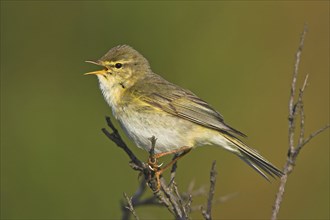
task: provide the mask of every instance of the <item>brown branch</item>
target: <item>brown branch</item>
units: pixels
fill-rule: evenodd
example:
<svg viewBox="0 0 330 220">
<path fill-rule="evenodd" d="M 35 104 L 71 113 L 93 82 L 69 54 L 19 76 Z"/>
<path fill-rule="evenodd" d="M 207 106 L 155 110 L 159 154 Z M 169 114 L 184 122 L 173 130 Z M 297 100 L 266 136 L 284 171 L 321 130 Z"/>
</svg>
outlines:
<svg viewBox="0 0 330 220">
<path fill-rule="evenodd" d="M 135 170 L 140 171 L 140 175 L 144 176 L 144 177 L 134 195 L 130 199 L 125 193 L 124 195 L 126 202 L 122 202 L 122 220 L 128 220 L 132 214 L 137 220 L 138 218 L 134 208 L 141 206 L 151 205 L 162 206 L 166 207 L 171 214 L 177 219 L 189 219 L 189 214 L 195 209 L 191 207 L 192 203 L 192 197 L 206 194 L 205 187 L 202 187 L 197 190 L 193 191 L 194 181 L 191 182 L 186 193 L 180 193 L 174 180 L 177 168 L 177 163 L 174 163 L 171 170 L 171 179 L 169 184 L 167 185 L 165 180 L 161 175 L 160 178 L 161 187 L 159 191 L 155 188 L 156 184 L 152 171 L 147 164 L 138 159 L 122 139 L 118 131 L 114 126 L 109 117 L 106 117 L 107 125 L 111 128 L 112 132 L 110 132 L 104 128 L 102 130 L 105 135 L 119 147 L 124 150 L 131 160 L 128 164 Z M 215 160 L 212 165 L 210 177 L 210 189 L 207 204 L 207 210 L 202 214 L 206 216 L 206 219 L 211 219 L 212 199 L 213 201 L 216 179 Z M 150 138 L 151 144 L 151 150 L 149 153 L 149 157 L 153 157 L 156 141 L 156 137 Z M 153 196 L 143 199 L 142 197 L 147 187 L 148 186 L 153 192 Z M 215 202 L 223 202 L 234 196 L 230 195 L 216 200 Z M 175 155 L 172 160 L 175 160 L 177 156 Z"/>
<path fill-rule="evenodd" d="M 178 200 L 179 200 L 170 188 L 168 188 L 165 182 L 166 181 L 161 181 L 161 185 L 163 192 L 166 197 L 170 202 L 173 210 L 177 219 L 184 219 L 182 211 L 183 211 L 183 208 L 180 204 Z"/>
<path fill-rule="evenodd" d="M 212 218 L 211 212 L 212 208 L 212 201 L 214 196 L 215 190 L 216 179 L 217 173 L 215 169 L 216 165 L 216 161 L 213 161 L 211 170 L 210 175 L 210 187 L 209 194 L 207 202 L 207 208 L 205 211 L 203 207 L 202 208 L 202 214 L 205 219 L 206 220 L 211 220 Z"/>
<path fill-rule="evenodd" d="M 112 132 L 110 132 L 104 128 L 102 130 L 105 135 L 119 147 L 124 150 L 131 160 L 130 165 L 134 170 L 139 170 L 144 177 L 144 179 L 133 197 L 129 198 L 125 196 L 127 205 L 122 204 L 123 218 L 121 219 L 129 219 L 130 214 L 134 215 L 134 207 L 145 205 L 163 205 L 173 214 L 176 219 L 188 219 L 188 214 L 189 214 L 186 210 L 187 204 L 184 204 L 175 183 L 168 186 L 162 176 L 160 176 L 161 189 L 159 191 L 157 188 L 157 181 L 155 177 L 154 173 L 147 164 L 138 159 L 125 143 L 121 137 L 118 131 L 114 126 L 109 117 L 106 117 L 107 125 L 111 128 Z M 153 197 L 141 200 L 142 195 L 144 192 L 146 183 L 153 192 Z M 149 157 L 153 157 L 156 141 L 156 137 L 150 138 L 151 144 L 151 149 L 149 153 Z M 174 181 L 175 173 L 176 169 L 176 165 L 172 167 L 172 181 Z M 189 203 L 189 200 L 186 202 Z"/>
<path fill-rule="evenodd" d="M 170 177 L 170 181 L 169 186 L 171 186 L 171 185 L 174 181 L 176 173 L 177 166 L 177 162 L 175 162 L 172 166 L 170 173 L 171 173 Z M 179 155 L 176 154 L 174 155 L 172 160 L 175 160 Z"/>
<path fill-rule="evenodd" d="M 125 192 L 124 195 L 124 196 L 127 202 L 128 206 L 125 206 L 125 209 L 129 210 L 132 214 L 136 220 L 139 220 L 139 218 L 136 213 L 132 203 L 132 198 L 129 198 Z"/>
<path fill-rule="evenodd" d="M 180 207 L 182 207 L 182 214 L 185 219 L 189 219 L 190 207 L 191 201 L 192 203 L 192 198 L 190 194 L 188 200 L 185 205 L 184 202 L 180 193 L 179 192 L 176 182 L 173 181 L 172 183 L 173 185 L 173 189 L 176 196 L 177 196 Z"/>
<path fill-rule="evenodd" d="M 296 157 L 299 152 L 302 148 L 304 146 L 309 142 L 315 137 L 330 127 L 330 125 L 328 124 L 309 135 L 309 137 L 303 140 L 302 143 L 297 146 L 296 154 L 294 154 L 294 157 Z"/>
<path fill-rule="evenodd" d="M 305 115 L 304 111 L 303 96 L 304 91 L 307 85 L 308 75 L 309 74 L 307 74 L 304 81 L 303 85 L 299 92 L 298 102 L 300 109 L 300 133 L 299 137 L 298 144 L 301 144 L 303 141 L 305 133 Z"/>
<path fill-rule="evenodd" d="M 192 212 L 192 206 L 191 208 L 192 200 L 192 195 L 189 195 L 186 203 L 185 206 L 186 211 L 188 214 Z"/>
<path fill-rule="evenodd" d="M 302 33 L 300 39 L 299 47 L 298 48 L 295 56 L 295 60 L 293 76 L 291 86 L 289 102 L 289 154 L 291 154 L 294 150 L 294 134 L 295 126 L 294 122 L 295 122 L 296 111 L 297 105 L 294 104 L 294 100 L 296 88 L 296 84 L 297 80 L 299 67 L 301 56 L 302 51 L 304 44 L 305 38 L 307 31 L 307 25 L 305 25 Z"/>
<path fill-rule="evenodd" d="M 157 200 L 155 196 L 153 196 L 143 199 L 141 199 L 146 190 L 146 181 L 143 179 L 140 183 L 140 185 L 133 196 L 130 200 L 131 201 L 131 205 L 128 202 L 126 197 L 126 204 L 124 201 L 121 205 L 122 209 L 122 220 L 127 220 L 129 219 L 131 214 L 133 214 L 128 208 L 127 210 L 127 206 L 131 206 L 137 208 L 137 207 L 142 206 L 152 205 L 156 206 L 160 206 L 164 205 L 162 204 Z"/>
<path fill-rule="evenodd" d="M 111 117 L 106 117 L 107 125 L 111 128 L 112 132 L 113 133 L 108 132 L 105 128 L 102 128 L 103 133 L 119 147 L 123 149 L 130 158 L 132 162 L 135 166 L 136 164 L 135 169 L 137 169 L 141 171 L 146 168 L 145 164 L 138 159 L 134 154 L 127 146 L 121 137 L 118 131 L 113 124 L 110 118 Z"/>
<path fill-rule="evenodd" d="M 303 100 L 303 95 L 308 82 L 308 75 L 306 75 L 302 88 L 299 90 L 299 94 L 296 103 L 295 98 L 296 84 L 298 76 L 298 72 L 301 56 L 302 51 L 304 44 L 305 37 L 307 32 L 307 25 L 305 25 L 303 31 L 301 35 L 300 42 L 295 58 L 295 62 L 292 81 L 291 86 L 289 102 L 289 118 L 288 116 L 289 124 L 288 136 L 289 138 L 289 147 L 287 159 L 284 169 L 280 184 L 273 207 L 271 219 L 276 220 L 279 212 L 289 174 L 293 171 L 294 167 L 297 157 L 304 146 L 311 140 L 319 134 L 329 128 L 329 125 L 327 125 L 313 133 L 309 137 L 305 139 L 305 116 Z M 297 145 L 295 145 L 295 124 L 298 116 L 300 116 L 300 127 L 298 141 Z"/>
<path fill-rule="evenodd" d="M 107 131 L 104 127 L 102 130 L 105 135 L 119 147 L 124 150 L 131 160 L 129 164 L 135 170 L 140 171 L 144 178 L 141 182 L 139 187 L 131 199 L 125 193 L 124 195 L 126 202 L 122 202 L 122 211 L 123 215 L 121 219 L 128 220 L 131 214 L 137 219 L 138 219 L 134 208 L 146 205 L 160 205 L 166 207 L 171 214 L 177 219 L 184 220 L 189 219 L 189 215 L 192 209 L 191 207 L 192 201 L 192 195 L 199 195 L 203 193 L 205 194 L 205 189 L 202 188 L 192 193 L 193 184 L 190 185 L 187 193 L 180 193 L 174 179 L 175 177 L 177 167 L 177 163 L 174 163 L 171 170 L 171 179 L 169 184 L 167 186 L 165 179 L 160 175 L 160 182 L 161 186 L 160 191 L 155 187 L 157 184 L 152 171 L 147 164 L 138 159 L 125 143 L 114 126 L 109 117 L 106 117 L 107 124 L 111 128 L 112 132 Z M 210 220 L 211 218 L 211 211 L 212 203 L 215 187 L 216 176 L 215 165 L 215 160 L 212 165 L 210 181 L 211 183 L 206 214 Z M 153 157 L 156 143 L 156 137 L 150 138 L 151 144 L 151 149 L 149 153 L 149 157 Z M 153 192 L 153 196 L 149 197 L 145 199 L 141 199 L 146 189 L 147 185 Z M 174 155 L 173 160 L 178 156 Z"/>
</svg>

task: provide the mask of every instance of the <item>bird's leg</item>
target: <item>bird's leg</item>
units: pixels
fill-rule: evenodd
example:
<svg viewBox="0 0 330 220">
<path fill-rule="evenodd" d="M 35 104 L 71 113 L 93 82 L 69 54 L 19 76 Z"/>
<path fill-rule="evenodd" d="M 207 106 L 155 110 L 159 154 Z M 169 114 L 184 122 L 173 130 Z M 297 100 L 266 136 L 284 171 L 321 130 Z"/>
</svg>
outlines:
<svg viewBox="0 0 330 220">
<path fill-rule="evenodd" d="M 149 156 L 148 164 L 150 168 L 154 173 L 157 183 L 157 192 L 160 188 L 160 176 L 164 171 L 170 167 L 181 158 L 185 155 L 190 152 L 192 148 L 186 146 L 172 151 L 155 154 Z M 163 168 L 159 168 L 162 166 L 157 164 L 157 159 L 164 156 L 168 155 L 171 154 L 180 154 L 176 157 L 170 162 L 165 166 Z"/>
<path fill-rule="evenodd" d="M 156 154 L 153 156 L 157 159 L 170 154 L 177 154 L 181 153 L 181 154 L 185 152 L 186 151 L 188 151 L 188 153 L 191 149 L 191 147 L 185 146 L 183 147 L 181 147 L 181 148 L 166 152 Z"/>
</svg>

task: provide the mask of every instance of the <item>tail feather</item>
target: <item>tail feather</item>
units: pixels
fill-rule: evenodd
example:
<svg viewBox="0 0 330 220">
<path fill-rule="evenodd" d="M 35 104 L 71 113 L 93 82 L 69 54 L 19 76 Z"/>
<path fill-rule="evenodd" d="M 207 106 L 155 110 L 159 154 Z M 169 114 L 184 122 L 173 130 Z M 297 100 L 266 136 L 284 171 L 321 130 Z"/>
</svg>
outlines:
<svg viewBox="0 0 330 220">
<path fill-rule="evenodd" d="M 283 175 L 282 171 L 281 171 L 264 158 L 259 154 L 256 152 L 250 153 L 252 152 L 247 151 L 246 148 L 240 148 L 242 147 L 238 148 L 242 156 L 240 157 L 244 157 L 248 162 L 253 164 L 255 165 L 274 178 L 276 176 L 280 177 Z"/>
<path fill-rule="evenodd" d="M 264 158 L 256 151 L 255 150 L 250 148 L 238 139 L 236 137 L 224 135 L 225 138 L 235 146 L 237 147 L 237 153 L 239 157 L 262 176 L 269 181 L 268 177 L 265 173 L 274 178 L 276 177 L 274 176 L 281 177 L 283 174 L 283 172 L 277 168 Z"/>
<path fill-rule="evenodd" d="M 256 171 L 263 177 L 268 181 L 270 181 L 267 175 L 257 166 L 253 163 L 249 161 L 249 160 L 242 156 L 239 156 L 240 158 L 241 159 L 252 168 Z"/>
</svg>

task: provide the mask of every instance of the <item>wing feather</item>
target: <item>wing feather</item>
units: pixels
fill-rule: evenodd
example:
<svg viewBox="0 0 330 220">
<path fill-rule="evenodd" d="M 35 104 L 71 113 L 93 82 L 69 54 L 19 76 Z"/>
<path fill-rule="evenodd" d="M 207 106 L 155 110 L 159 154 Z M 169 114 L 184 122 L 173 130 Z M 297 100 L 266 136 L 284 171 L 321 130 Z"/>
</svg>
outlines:
<svg viewBox="0 0 330 220">
<path fill-rule="evenodd" d="M 244 134 L 226 124 L 221 114 L 215 110 L 207 103 L 192 93 L 191 91 L 180 88 L 156 75 L 149 75 L 150 78 L 135 85 L 131 89 L 132 94 L 141 101 L 149 105 L 154 108 L 158 108 L 170 114 L 177 116 L 195 123 L 221 132 L 227 140 L 237 147 L 238 150 L 237 155 L 250 166 L 265 178 L 268 179 L 266 173 L 273 177 L 276 176 L 282 176 L 283 173 L 254 150 L 250 148 L 238 139 L 235 135 L 245 136 Z M 148 87 L 150 89 L 145 89 L 144 87 Z"/>
<path fill-rule="evenodd" d="M 156 75 L 152 75 L 148 80 L 141 80 L 142 83 L 134 85 L 131 89 L 134 91 L 131 91 L 138 99 L 156 108 L 159 108 L 168 113 L 183 118 L 200 125 L 222 132 L 230 133 L 242 136 L 246 136 L 241 132 L 231 127 L 225 123 L 222 115 L 211 107 L 208 103 L 204 101 L 188 90 L 183 89 L 163 79 Z M 147 87 L 151 89 L 141 89 L 143 87 Z M 148 84 L 144 83 L 148 81 Z"/>
</svg>

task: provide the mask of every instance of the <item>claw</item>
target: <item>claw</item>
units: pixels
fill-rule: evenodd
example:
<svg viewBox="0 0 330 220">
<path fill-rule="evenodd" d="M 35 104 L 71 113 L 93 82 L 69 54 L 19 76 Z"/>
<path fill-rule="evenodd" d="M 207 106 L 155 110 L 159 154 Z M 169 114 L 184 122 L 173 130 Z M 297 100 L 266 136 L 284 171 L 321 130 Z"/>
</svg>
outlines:
<svg viewBox="0 0 330 220">
<path fill-rule="evenodd" d="M 178 160 L 188 153 L 193 148 L 189 147 L 182 147 L 182 148 L 167 152 L 153 155 L 149 155 L 149 158 L 147 163 L 149 168 L 153 173 L 150 174 L 150 179 L 147 181 L 150 187 L 151 182 L 149 181 L 155 178 L 156 182 L 156 189 L 152 189 L 156 191 L 153 192 L 155 192 L 159 191 L 161 187 L 160 178 L 160 177 L 164 171 L 174 164 L 175 164 L 177 160 Z M 180 153 L 180 155 L 173 158 L 171 162 L 167 164 L 161 170 L 163 163 L 159 164 L 157 163 L 157 159 L 158 159 L 169 154 L 177 154 Z"/>
<path fill-rule="evenodd" d="M 153 171 L 155 171 L 155 170 L 152 166 L 148 165 L 149 169 Z"/>
</svg>

